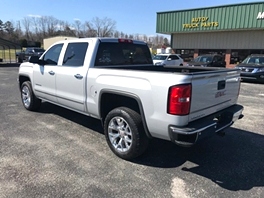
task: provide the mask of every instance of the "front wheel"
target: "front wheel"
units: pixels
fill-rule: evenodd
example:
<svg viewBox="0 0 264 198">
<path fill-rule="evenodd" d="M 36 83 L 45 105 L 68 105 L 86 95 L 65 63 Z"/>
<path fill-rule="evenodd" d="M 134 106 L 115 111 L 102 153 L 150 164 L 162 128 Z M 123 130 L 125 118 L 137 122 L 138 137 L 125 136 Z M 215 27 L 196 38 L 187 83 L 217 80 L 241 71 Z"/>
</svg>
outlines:
<svg viewBox="0 0 264 198">
<path fill-rule="evenodd" d="M 149 141 L 144 131 L 141 117 L 138 113 L 131 109 L 126 107 L 119 107 L 109 112 L 104 122 L 104 131 L 106 138 L 108 144 L 110 148 L 115 154 L 121 158 L 126 160 L 130 160 L 142 154 L 146 150 Z"/>
<path fill-rule="evenodd" d="M 23 82 L 21 86 L 21 97 L 23 105 L 26 109 L 32 111 L 36 111 L 40 108 L 41 102 L 41 100 L 37 98 L 36 97 L 33 92 L 31 84 L 31 82 L 27 81 L 25 82 Z"/>
</svg>

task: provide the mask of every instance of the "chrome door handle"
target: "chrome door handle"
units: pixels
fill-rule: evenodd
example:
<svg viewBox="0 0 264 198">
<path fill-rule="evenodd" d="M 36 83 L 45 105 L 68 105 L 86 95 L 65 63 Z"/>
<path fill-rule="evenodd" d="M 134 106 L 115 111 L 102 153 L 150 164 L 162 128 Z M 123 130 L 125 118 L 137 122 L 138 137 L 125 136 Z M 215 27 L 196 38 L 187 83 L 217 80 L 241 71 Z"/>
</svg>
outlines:
<svg viewBox="0 0 264 198">
<path fill-rule="evenodd" d="M 79 74 L 77 74 L 73 76 L 78 79 L 82 79 L 84 77 Z"/>
<path fill-rule="evenodd" d="M 54 75 L 56 73 L 52 71 L 47 72 L 51 75 Z"/>
</svg>

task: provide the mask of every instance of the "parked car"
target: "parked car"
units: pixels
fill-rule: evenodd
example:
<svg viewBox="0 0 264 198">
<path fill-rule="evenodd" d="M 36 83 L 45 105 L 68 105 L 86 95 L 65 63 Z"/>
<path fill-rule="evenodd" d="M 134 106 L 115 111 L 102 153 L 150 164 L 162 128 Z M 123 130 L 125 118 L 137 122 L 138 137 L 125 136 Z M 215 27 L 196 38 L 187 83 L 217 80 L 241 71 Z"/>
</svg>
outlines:
<svg viewBox="0 0 264 198">
<path fill-rule="evenodd" d="M 29 57 L 34 56 L 39 56 L 39 57 L 43 54 L 45 50 L 41 48 L 32 47 L 34 48 L 29 47 L 31 48 L 26 48 L 26 50 L 19 53 L 17 53 L 18 58 L 18 62 L 21 63 L 24 61 L 28 61 L 29 59 Z"/>
<path fill-rule="evenodd" d="M 239 64 L 235 67 L 241 70 L 241 76 L 242 80 L 246 80 L 255 81 L 259 82 L 264 83 L 264 54 L 254 54 L 249 56 Z"/>
<path fill-rule="evenodd" d="M 184 62 L 180 55 L 178 54 L 157 54 L 157 55 L 153 57 L 153 61 L 154 65 L 163 66 L 183 66 Z"/>
<path fill-rule="evenodd" d="M 226 67 L 226 63 L 224 57 L 222 55 L 216 54 L 207 54 L 205 55 L 201 55 L 197 57 L 191 61 L 187 63 L 187 66 L 194 66 L 211 67 Z"/>
</svg>

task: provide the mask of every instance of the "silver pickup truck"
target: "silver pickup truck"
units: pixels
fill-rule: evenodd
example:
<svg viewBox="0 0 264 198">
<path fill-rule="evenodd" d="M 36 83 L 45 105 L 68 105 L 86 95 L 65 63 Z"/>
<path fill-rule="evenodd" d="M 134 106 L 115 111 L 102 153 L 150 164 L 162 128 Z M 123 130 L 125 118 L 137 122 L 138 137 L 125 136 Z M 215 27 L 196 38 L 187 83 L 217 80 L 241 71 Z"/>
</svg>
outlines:
<svg viewBox="0 0 264 198">
<path fill-rule="evenodd" d="M 39 109 L 42 101 L 46 101 L 101 120 L 108 145 L 117 156 L 129 160 L 138 156 L 146 150 L 150 138 L 158 138 L 171 141 L 182 146 L 190 146 L 204 136 L 216 133 L 222 133 L 224 129 L 230 126 L 237 120 L 243 117 L 242 113 L 243 107 L 237 104 L 240 87 L 240 71 L 236 69 L 192 67 L 177 66 L 173 67 L 164 67 L 154 66 L 148 46 L 144 42 L 126 39 L 102 38 L 84 38 L 73 40 L 66 40 L 56 43 L 46 50 L 41 57 L 31 56 L 30 61 L 20 64 L 18 80 L 21 93 L 22 103 L 27 110 L 34 111 Z"/>
</svg>

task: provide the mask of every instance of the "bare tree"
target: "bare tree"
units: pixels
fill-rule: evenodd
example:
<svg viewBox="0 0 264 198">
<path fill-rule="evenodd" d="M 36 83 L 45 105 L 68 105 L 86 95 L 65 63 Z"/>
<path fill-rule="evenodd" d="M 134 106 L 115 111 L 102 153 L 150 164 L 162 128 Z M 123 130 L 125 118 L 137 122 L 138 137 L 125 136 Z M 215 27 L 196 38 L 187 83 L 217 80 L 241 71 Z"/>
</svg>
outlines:
<svg viewBox="0 0 264 198">
<path fill-rule="evenodd" d="M 125 34 L 121 31 L 120 33 L 120 37 L 123 38 L 125 37 Z"/>
<path fill-rule="evenodd" d="M 92 21 L 94 29 L 96 30 L 98 38 L 99 37 L 108 37 L 112 36 L 115 30 L 116 22 L 111 19 L 106 17 L 102 19 L 101 19 L 97 17 L 95 19 L 94 17 Z"/>
<path fill-rule="evenodd" d="M 47 36 L 50 37 L 55 36 L 58 28 L 58 20 L 55 18 L 51 16 L 47 16 L 44 18 L 46 18 L 45 22 L 46 21 L 47 32 Z"/>
<path fill-rule="evenodd" d="M 22 23 L 24 27 L 25 31 L 25 35 L 27 40 L 30 40 L 30 34 L 31 34 L 30 30 L 31 22 L 31 18 L 29 17 L 25 17 L 22 19 Z"/>
<path fill-rule="evenodd" d="M 21 26 L 20 21 L 17 21 L 16 24 L 15 32 L 15 36 L 16 40 L 18 40 L 22 38 L 23 36 L 23 31 L 21 30 Z"/>
<path fill-rule="evenodd" d="M 113 38 L 119 38 L 120 36 L 120 32 L 119 31 L 115 31 L 113 36 L 115 37 Z"/>
<path fill-rule="evenodd" d="M 134 38 L 133 34 L 129 34 L 129 39 L 134 39 Z"/>
<path fill-rule="evenodd" d="M 87 21 L 85 23 L 85 27 L 87 28 L 85 36 L 90 37 L 96 37 L 97 36 L 97 32 L 94 27 L 94 26 L 91 22 Z"/>
<path fill-rule="evenodd" d="M 77 20 L 77 18 L 74 22 L 75 32 L 76 30 L 76 36 L 79 37 L 81 36 L 81 25 L 82 25 L 80 20 Z"/>
</svg>

